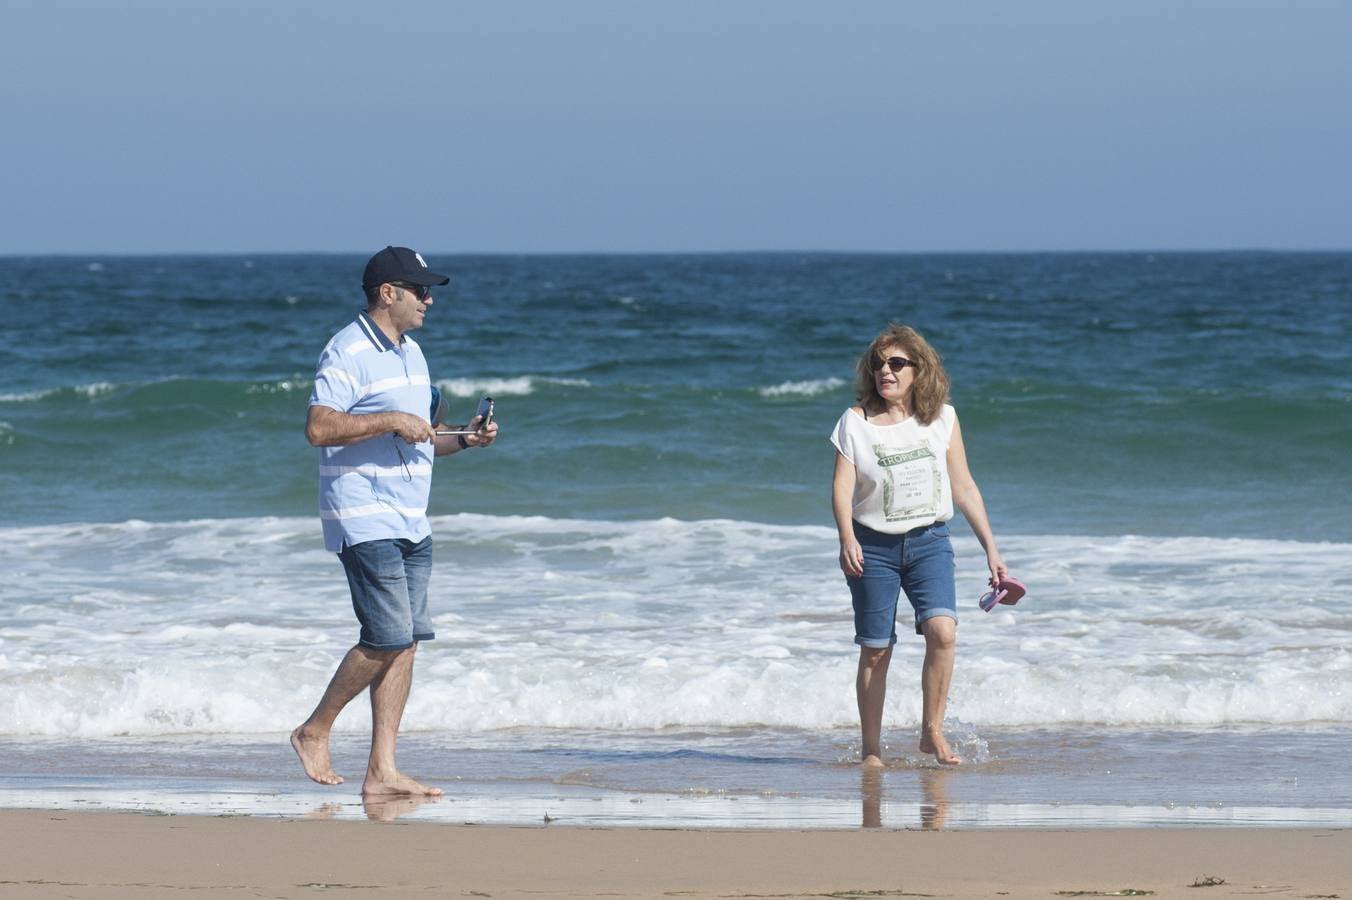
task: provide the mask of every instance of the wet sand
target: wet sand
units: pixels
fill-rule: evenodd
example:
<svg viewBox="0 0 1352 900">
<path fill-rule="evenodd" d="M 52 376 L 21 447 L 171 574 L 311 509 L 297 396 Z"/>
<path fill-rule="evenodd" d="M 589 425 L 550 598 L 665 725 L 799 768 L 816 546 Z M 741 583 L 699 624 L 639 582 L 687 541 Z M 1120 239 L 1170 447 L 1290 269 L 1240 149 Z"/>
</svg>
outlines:
<svg viewBox="0 0 1352 900">
<path fill-rule="evenodd" d="M 0 895 L 6 898 L 315 897 L 631 897 L 636 898 L 961 897 L 1138 896 L 1127 891 L 1200 900 L 1260 894 L 1305 898 L 1352 897 L 1352 829 L 1230 828 L 957 831 L 787 831 L 622 829 L 443 825 L 396 820 L 407 808 L 396 803 L 368 810 L 391 820 L 365 822 L 34 810 L 0 810 Z"/>
</svg>

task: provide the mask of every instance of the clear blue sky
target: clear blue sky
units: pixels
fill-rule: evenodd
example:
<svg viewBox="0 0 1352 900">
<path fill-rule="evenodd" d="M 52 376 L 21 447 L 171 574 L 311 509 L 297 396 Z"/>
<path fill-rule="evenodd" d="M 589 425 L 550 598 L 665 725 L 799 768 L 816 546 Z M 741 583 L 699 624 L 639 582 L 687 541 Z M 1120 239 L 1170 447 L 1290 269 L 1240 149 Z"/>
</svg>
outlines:
<svg viewBox="0 0 1352 900">
<path fill-rule="evenodd" d="M 884 2 L 566 0 L 449 2 L 105 0 L 0 0 L 0 253 L 366 251 L 392 241 L 437 251 L 947 250 L 1271 248 L 1352 248 L 1352 4 L 1343 0 L 1231 0 Z"/>
</svg>

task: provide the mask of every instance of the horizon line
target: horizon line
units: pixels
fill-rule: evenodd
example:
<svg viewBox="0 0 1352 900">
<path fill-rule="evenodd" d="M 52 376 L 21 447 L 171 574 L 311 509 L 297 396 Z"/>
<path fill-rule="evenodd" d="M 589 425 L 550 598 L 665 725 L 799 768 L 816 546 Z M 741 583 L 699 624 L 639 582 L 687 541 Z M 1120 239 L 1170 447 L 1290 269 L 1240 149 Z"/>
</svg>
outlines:
<svg viewBox="0 0 1352 900">
<path fill-rule="evenodd" d="M 503 257 L 672 256 L 1026 256 L 1039 255 L 1134 255 L 1267 254 L 1335 254 L 1352 252 L 1352 247 L 1319 247 L 1285 248 L 1236 246 L 1208 248 L 1169 248 L 987 249 L 904 250 L 892 249 L 755 249 L 709 250 L 421 250 L 424 254 L 445 257 Z M 208 257 L 339 256 L 366 255 L 371 251 L 363 249 L 338 250 L 110 250 L 0 251 L 0 259 L 93 257 Z"/>
</svg>

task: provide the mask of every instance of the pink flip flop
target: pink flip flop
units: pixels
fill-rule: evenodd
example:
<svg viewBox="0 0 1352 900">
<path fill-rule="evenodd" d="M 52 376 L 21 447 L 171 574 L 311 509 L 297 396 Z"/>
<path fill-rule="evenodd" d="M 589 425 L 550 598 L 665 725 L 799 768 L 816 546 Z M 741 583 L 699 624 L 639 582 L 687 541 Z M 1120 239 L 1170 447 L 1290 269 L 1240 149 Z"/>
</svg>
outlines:
<svg viewBox="0 0 1352 900">
<path fill-rule="evenodd" d="M 979 600 L 979 605 L 983 611 L 990 612 L 996 604 L 1015 605 L 1026 594 L 1026 587 L 1016 579 L 1008 576 L 1003 579 L 991 590 L 983 594 Z"/>
</svg>

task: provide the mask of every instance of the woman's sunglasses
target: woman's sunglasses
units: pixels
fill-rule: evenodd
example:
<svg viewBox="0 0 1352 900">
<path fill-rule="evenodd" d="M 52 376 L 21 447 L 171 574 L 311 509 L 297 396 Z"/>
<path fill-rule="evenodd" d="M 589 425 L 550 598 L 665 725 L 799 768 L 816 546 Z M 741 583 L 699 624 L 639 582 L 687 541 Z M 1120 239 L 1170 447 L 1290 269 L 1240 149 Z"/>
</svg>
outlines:
<svg viewBox="0 0 1352 900">
<path fill-rule="evenodd" d="M 909 366 L 916 367 L 916 362 L 899 356 L 894 356 L 883 359 L 875 359 L 873 367 L 875 371 L 885 366 L 893 373 L 898 373 L 905 368 Z"/>
</svg>

